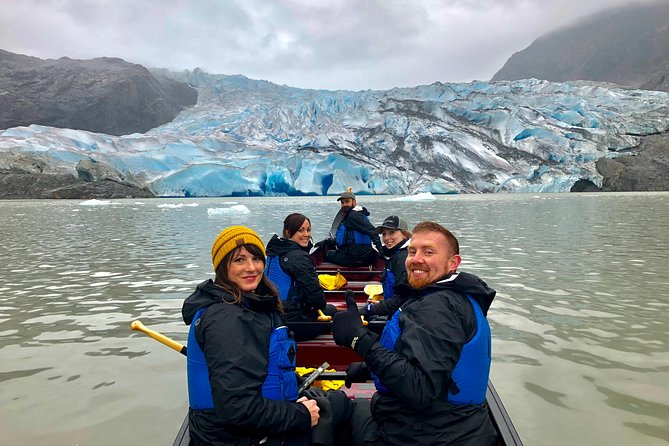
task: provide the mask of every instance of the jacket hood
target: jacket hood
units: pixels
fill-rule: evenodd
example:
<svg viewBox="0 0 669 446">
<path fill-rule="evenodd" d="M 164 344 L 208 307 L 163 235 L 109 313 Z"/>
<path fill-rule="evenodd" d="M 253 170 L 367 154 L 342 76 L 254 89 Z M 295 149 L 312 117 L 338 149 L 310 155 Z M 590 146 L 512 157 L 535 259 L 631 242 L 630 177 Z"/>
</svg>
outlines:
<svg viewBox="0 0 669 446">
<path fill-rule="evenodd" d="M 370 213 L 365 207 L 360 205 L 356 205 L 353 209 L 350 209 L 353 211 L 360 212 L 364 215 L 369 217 Z"/>
<path fill-rule="evenodd" d="M 210 278 L 197 286 L 195 291 L 190 296 L 186 298 L 182 307 L 182 316 L 186 324 L 190 325 L 197 311 L 216 303 L 225 302 L 234 302 L 234 297 L 230 294 L 218 286 Z M 265 296 L 252 293 L 242 293 L 241 302 L 241 307 L 254 312 L 269 312 L 278 310 L 277 305 L 277 298 L 272 295 Z"/>
<path fill-rule="evenodd" d="M 460 272 L 451 275 L 425 288 L 430 289 L 434 287 L 444 288 L 458 292 L 458 293 L 468 295 L 477 301 L 481 307 L 485 316 L 497 292 L 491 288 L 481 279 L 477 276 L 473 274 L 465 272 Z"/>
<path fill-rule="evenodd" d="M 185 300 L 182 307 L 182 316 L 184 321 L 188 326 L 191 323 L 196 313 L 200 309 L 222 301 L 233 301 L 233 298 L 229 294 L 219 287 L 214 284 L 213 280 L 209 279 L 197 285 L 196 290 L 189 296 Z"/>
<path fill-rule="evenodd" d="M 405 239 L 399 243 L 393 247 L 394 248 L 389 249 L 384 245 L 381 249 L 381 254 L 387 259 L 388 259 L 392 257 L 398 252 L 403 249 L 408 249 L 409 241 L 409 239 Z"/>
<path fill-rule="evenodd" d="M 266 251 L 267 256 L 273 256 L 282 255 L 288 252 L 293 251 L 298 249 L 306 251 L 308 253 L 314 244 L 310 241 L 308 246 L 304 248 L 294 241 L 293 240 L 280 237 L 275 234 L 268 243 Z"/>
</svg>

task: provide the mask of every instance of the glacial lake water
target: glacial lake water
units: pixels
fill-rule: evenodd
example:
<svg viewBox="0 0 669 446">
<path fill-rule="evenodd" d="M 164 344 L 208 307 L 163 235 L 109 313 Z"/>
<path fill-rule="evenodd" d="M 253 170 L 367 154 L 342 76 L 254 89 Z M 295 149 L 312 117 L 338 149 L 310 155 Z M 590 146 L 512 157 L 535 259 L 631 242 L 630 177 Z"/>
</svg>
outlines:
<svg viewBox="0 0 669 446">
<path fill-rule="evenodd" d="M 125 444 L 170 445 L 187 410 L 185 357 L 130 329 L 128 324 L 135 319 L 185 344 L 188 333 L 179 313 L 183 299 L 211 273 L 210 245 L 218 232 L 231 223 L 253 226 L 267 242 L 289 212 L 301 212 L 311 217 L 315 239 L 323 238 L 338 208 L 335 197 L 114 200 L 94 205 L 80 201 L 1 201 L 0 208 L 0 436 L 2 444 L 41 446 L 80 445 L 113 446 Z M 462 269 L 477 274 L 499 292 L 489 313 L 493 336 L 493 363 L 491 377 L 526 445 L 667 445 L 669 436 L 669 193 L 627 193 L 623 194 L 539 194 L 442 196 L 427 201 L 401 201 L 389 196 L 359 197 L 359 203 L 369 208 L 372 222 L 378 225 L 387 215 L 400 214 L 412 225 L 423 220 L 436 220 L 451 229 L 461 241 Z"/>
</svg>

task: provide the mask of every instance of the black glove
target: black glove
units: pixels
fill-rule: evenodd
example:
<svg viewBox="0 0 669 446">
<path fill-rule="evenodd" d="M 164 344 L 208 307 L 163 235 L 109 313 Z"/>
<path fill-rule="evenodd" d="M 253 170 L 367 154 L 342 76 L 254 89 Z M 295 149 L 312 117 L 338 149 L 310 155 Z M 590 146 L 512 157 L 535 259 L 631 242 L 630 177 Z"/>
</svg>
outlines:
<svg viewBox="0 0 669 446">
<path fill-rule="evenodd" d="M 324 391 L 321 388 L 317 387 L 310 387 L 304 391 L 300 394 L 300 396 L 304 396 L 310 399 L 316 400 L 318 398 L 323 398 L 326 396 Z"/>
<path fill-rule="evenodd" d="M 369 368 L 366 363 L 362 362 L 352 362 L 346 369 L 345 387 L 350 388 L 352 383 L 360 383 L 365 382 L 371 378 L 371 372 Z"/>
<path fill-rule="evenodd" d="M 352 290 L 347 290 L 345 296 L 347 307 L 346 311 L 337 312 L 333 318 L 332 325 L 332 331 L 334 340 L 337 345 L 350 347 L 363 356 L 378 336 L 370 332 L 363 326 L 359 311 L 355 299 L 355 295 Z"/>
<path fill-rule="evenodd" d="M 359 314 L 359 311 L 355 297 L 355 293 L 351 290 L 346 290 L 345 295 L 345 300 L 347 307 L 347 311 L 353 311 Z"/>
<path fill-rule="evenodd" d="M 331 238 L 327 238 L 325 239 L 320 241 L 316 243 L 313 247 L 317 249 L 320 248 L 326 249 L 329 248 L 336 246 L 336 242 L 335 239 Z"/>
</svg>

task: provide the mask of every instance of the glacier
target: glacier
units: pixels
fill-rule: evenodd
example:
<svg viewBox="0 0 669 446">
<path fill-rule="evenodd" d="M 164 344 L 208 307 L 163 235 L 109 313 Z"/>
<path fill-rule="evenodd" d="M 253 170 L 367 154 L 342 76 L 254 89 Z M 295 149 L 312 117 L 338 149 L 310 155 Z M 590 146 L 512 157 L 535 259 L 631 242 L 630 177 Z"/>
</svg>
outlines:
<svg viewBox="0 0 669 446">
<path fill-rule="evenodd" d="M 51 171 L 76 174 L 77 162 L 90 159 L 109 166 L 161 196 L 201 197 L 206 196 L 336 195 L 350 186 L 357 194 L 381 194 L 523 192 L 567 192 L 578 179 L 586 179 L 601 187 L 601 177 L 595 169 L 595 161 L 602 157 L 615 157 L 633 152 L 641 137 L 669 130 L 669 93 L 628 89 L 591 82 L 548 82 L 535 79 L 497 82 L 443 83 L 381 91 L 337 91 L 300 89 L 236 75 L 212 75 L 198 69 L 170 74 L 199 90 L 197 105 L 181 112 L 173 121 L 144 133 L 117 136 L 34 125 L 0 131 L 0 153 L 6 157 L 26 152 L 48 159 Z"/>
</svg>

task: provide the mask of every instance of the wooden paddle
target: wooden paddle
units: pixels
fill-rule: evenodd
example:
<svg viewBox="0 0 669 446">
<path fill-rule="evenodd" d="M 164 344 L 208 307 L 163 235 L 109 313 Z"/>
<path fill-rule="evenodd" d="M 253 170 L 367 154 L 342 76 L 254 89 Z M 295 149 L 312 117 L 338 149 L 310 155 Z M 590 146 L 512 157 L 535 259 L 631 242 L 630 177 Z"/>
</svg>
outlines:
<svg viewBox="0 0 669 446">
<path fill-rule="evenodd" d="M 180 353 L 187 356 L 187 347 L 158 332 L 147 327 L 143 325 L 141 321 L 135 320 L 130 324 L 130 328 L 136 331 L 140 331 L 146 334 L 150 337 L 158 341 Z"/>
</svg>

